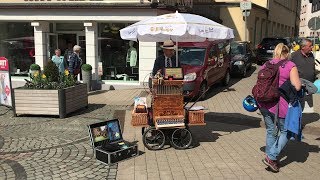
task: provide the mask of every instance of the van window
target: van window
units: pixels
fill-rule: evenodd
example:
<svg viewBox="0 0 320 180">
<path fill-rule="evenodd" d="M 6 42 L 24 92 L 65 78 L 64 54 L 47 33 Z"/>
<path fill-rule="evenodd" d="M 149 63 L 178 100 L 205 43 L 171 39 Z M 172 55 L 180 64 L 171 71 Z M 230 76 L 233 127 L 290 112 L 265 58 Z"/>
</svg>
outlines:
<svg viewBox="0 0 320 180">
<path fill-rule="evenodd" d="M 179 47 L 179 59 L 181 64 L 190 65 L 200 66 L 203 65 L 205 56 L 205 52 L 206 50 L 205 48 L 189 47 Z"/>
<path fill-rule="evenodd" d="M 210 49 L 209 55 L 209 59 L 210 58 L 214 59 L 214 57 L 218 57 L 218 53 L 216 45 L 214 46 Z"/>
</svg>

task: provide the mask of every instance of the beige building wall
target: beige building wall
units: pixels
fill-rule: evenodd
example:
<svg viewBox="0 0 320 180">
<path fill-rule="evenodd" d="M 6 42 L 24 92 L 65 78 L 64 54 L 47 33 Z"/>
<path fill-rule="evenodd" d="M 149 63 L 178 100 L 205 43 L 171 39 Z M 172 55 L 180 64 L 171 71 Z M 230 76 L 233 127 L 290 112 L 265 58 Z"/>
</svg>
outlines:
<svg viewBox="0 0 320 180">
<path fill-rule="evenodd" d="M 235 36 L 235 40 L 245 41 L 245 32 L 247 32 L 247 40 L 252 42 L 252 45 L 257 46 L 255 45 L 259 44 L 264 37 L 294 37 L 295 26 L 298 26 L 299 19 L 296 15 L 295 12 L 297 8 L 297 4 L 300 1 L 273 0 L 267 1 L 261 0 L 252 0 L 252 8 L 250 12 L 250 16 L 247 19 L 247 27 L 245 31 L 244 17 L 242 15 L 242 10 L 240 10 L 240 6 L 237 6 L 237 3 L 240 3 L 240 0 L 237 1 L 233 0 L 226 0 L 224 1 L 216 0 L 216 2 L 226 2 L 231 4 L 228 6 L 222 6 L 220 9 L 220 17 L 223 21 L 223 25 L 227 26 L 234 29 Z M 299 11 L 300 7 L 299 5 L 298 9 Z"/>
<path fill-rule="evenodd" d="M 308 26 L 308 24 L 309 20 L 313 17 L 320 17 L 320 11 L 319 11 L 312 13 L 312 3 L 309 3 L 309 0 L 302 0 L 301 7 L 300 19 L 301 19 L 300 23 L 299 36 L 302 37 L 314 36 L 314 31 L 311 31 Z M 320 31 L 318 29 L 317 33 L 318 35 Z"/>
</svg>

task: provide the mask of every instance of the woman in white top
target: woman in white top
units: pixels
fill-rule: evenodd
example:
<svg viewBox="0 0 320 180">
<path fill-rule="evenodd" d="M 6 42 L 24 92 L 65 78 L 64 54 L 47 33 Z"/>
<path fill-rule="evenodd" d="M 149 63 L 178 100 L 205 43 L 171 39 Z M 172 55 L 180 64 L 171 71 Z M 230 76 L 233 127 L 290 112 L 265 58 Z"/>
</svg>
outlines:
<svg viewBox="0 0 320 180">
<path fill-rule="evenodd" d="M 61 55 L 61 51 L 60 49 L 56 49 L 55 51 L 55 55 L 53 56 L 52 57 L 52 61 L 55 63 L 59 70 L 59 73 L 63 73 L 65 69 L 64 57 L 62 56 Z"/>
</svg>

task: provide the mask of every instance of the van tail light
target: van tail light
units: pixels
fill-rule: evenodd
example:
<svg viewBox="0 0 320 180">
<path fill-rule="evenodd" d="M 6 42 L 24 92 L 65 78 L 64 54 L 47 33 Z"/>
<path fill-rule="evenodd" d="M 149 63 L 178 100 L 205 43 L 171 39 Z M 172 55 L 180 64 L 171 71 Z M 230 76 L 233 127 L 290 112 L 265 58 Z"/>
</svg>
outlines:
<svg viewBox="0 0 320 180">
<path fill-rule="evenodd" d="M 260 45 L 259 43 L 257 46 L 258 49 L 261 49 L 262 47 L 261 43 Z"/>
</svg>

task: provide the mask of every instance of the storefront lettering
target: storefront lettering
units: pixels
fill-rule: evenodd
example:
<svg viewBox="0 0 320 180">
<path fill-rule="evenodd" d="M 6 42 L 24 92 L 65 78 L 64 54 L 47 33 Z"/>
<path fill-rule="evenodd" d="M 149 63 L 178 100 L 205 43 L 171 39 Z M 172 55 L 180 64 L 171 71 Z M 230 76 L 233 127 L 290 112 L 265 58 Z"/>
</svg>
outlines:
<svg viewBox="0 0 320 180">
<path fill-rule="evenodd" d="M 179 5 L 177 6 L 192 7 L 193 5 L 193 0 L 178 0 L 180 1 L 174 0 L 159 0 L 159 4 L 163 4 L 173 6 Z"/>
</svg>

